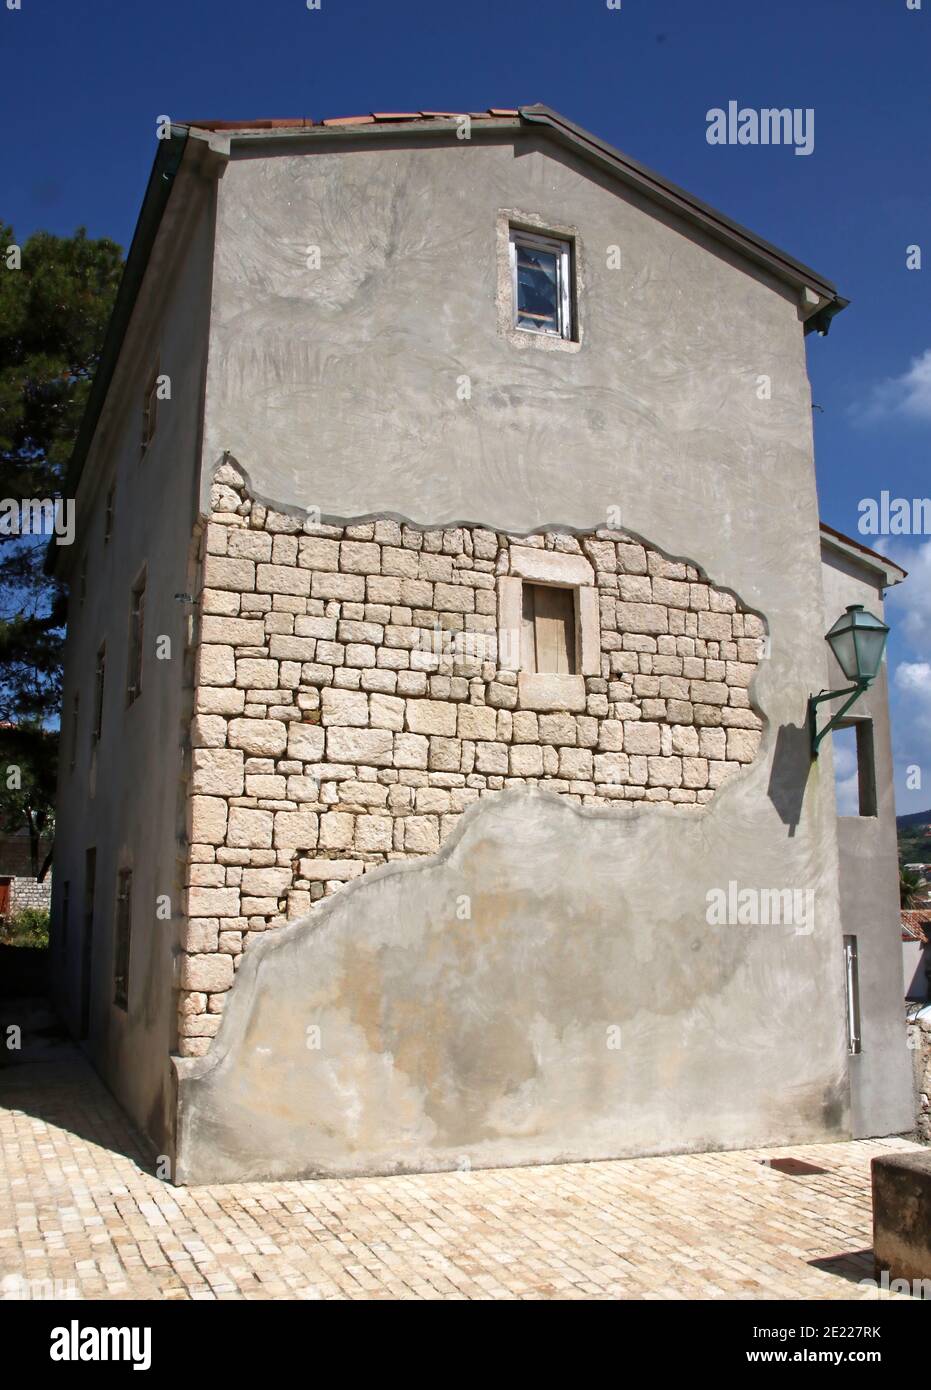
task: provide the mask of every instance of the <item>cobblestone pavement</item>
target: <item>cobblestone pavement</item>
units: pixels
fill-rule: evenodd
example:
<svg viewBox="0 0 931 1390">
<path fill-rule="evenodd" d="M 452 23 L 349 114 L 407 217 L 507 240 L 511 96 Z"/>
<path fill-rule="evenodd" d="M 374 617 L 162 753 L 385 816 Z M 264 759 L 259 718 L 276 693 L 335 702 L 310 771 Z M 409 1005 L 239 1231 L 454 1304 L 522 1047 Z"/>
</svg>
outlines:
<svg viewBox="0 0 931 1390">
<path fill-rule="evenodd" d="M 901 1139 L 527 1168 L 366 1179 L 253 1183 L 176 1190 L 154 1176 L 148 1157 L 121 1111 L 80 1053 L 58 1042 L 0 1071 L 0 1290 L 5 1298 L 34 1296 L 51 1286 L 58 1295 L 91 1299 L 342 1298 L 659 1298 L 663 1299 L 766 1298 L 843 1299 L 887 1296 L 856 1281 L 871 1276 L 869 1159 L 876 1154 L 915 1147 Z M 825 1172 L 788 1177 L 760 1161 L 782 1154 L 802 1159 Z"/>
</svg>

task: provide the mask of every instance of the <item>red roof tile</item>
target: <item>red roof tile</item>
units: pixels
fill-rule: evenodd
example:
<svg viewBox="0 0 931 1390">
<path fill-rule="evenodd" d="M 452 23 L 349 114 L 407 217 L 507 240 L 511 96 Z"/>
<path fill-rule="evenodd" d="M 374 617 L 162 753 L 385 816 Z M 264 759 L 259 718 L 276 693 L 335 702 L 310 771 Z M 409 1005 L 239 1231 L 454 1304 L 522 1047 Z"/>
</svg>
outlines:
<svg viewBox="0 0 931 1390">
<path fill-rule="evenodd" d="M 901 910 L 902 941 L 912 942 L 917 941 L 923 944 L 931 943 L 931 909 L 922 909 L 918 910 Z"/>
<path fill-rule="evenodd" d="M 413 121 L 444 119 L 453 119 L 467 114 L 472 119 L 516 118 L 520 114 L 518 108 L 490 108 L 482 111 L 438 111 L 424 110 L 404 112 L 376 112 L 315 120 L 308 118 L 271 118 L 236 120 L 192 120 L 181 123 L 189 127 L 218 130 L 279 129 L 294 127 L 314 128 L 364 125 L 380 122 Z"/>
</svg>

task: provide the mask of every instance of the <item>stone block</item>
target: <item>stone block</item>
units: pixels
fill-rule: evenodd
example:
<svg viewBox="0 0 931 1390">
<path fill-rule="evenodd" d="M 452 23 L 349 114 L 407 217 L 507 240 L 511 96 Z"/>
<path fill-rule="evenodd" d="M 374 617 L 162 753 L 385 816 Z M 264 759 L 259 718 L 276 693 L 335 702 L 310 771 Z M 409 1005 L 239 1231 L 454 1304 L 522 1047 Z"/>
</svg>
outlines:
<svg viewBox="0 0 931 1390">
<path fill-rule="evenodd" d="M 279 720 L 239 718 L 230 721 L 228 737 L 230 745 L 252 755 L 267 757 L 283 754 L 287 745 L 288 733 L 288 726 Z"/>
<path fill-rule="evenodd" d="M 220 687 L 234 684 L 236 671 L 233 647 L 229 645 L 202 644 L 198 650 L 196 680 L 197 685 Z"/>
<path fill-rule="evenodd" d="M 230 887 L 224 888 L 191 887 L 187 890 L 186 901 L 186 911 L 189 917 L 232 917 L 239 915 L 239 889 Z M 203 986 L 191 984 L 184 987 L 195 989 L 203 988 Z"/>
<path fill-rule="evenodd" d="M 289 759 L 307 762 L 316 762 L 321 760 L 324 752 L 325 732 L 319 725 L 295 721 L 288 724 L 287 745 L 287 755 Z"/>
<path fill-rule="evenodd" d="M 182 967 L 181 988 L 209 993 L 228 990 L 233 983 L 234 971 L 231 956 L 221 953 L 186 955 Z"/>
<path fill-rule="evenodd" d="M 624 727 L 624 748 L 630 754 L 658 755 L 661 750 L 660 724 L 643 721 L 626 721 Z"/>
<path fill-rule="evenodd" d="M 277 849 L 308 850 L 315 848 L 318 841 L 318 815 L 310 811 L 277 811 L 274 820 L 274 844 Z"/>
<path fill-rule="evenodd" d="M 647 635 L 668 633 L 668 615 L 665 606 L 653 603 L 632 603 L 619 600 L 616 606 L 617 625 L 620 632 Z"/>
<path fill-rule="evenodd" d="M 536 711 L 571 711 L 584 712 L 586 701 L 584 677 L 568 674 L 520 672 L 518 676 L 518 698 L 521 708 Z M 493 703 L 491 699 L 489 689 L 489 703 Z"/>
<path fill-rule="evenodd" d="M 436 734 L 449 737 L 455 735 L 457 723 L 457 706 L 448 702 L 420 699 L 407 701 L 405 714 L 408 732 L 420 734 Z"/>
<path fill-rule="evenodd" d="M 459 704 L 457 730 L 459 739 L 494 740 L 496 736 L 498 712 L 492 707 L 467 704 Z"/>
<path fill-rule="evenodd" d="M 361 815 L 356 818 L 355 831 L 355 847 L 357 851 L 374 852 L 389 852 L 393 847 L 393 819 L 387 816 Z"/>
<path fill-rule="evenodd" d="M 279 682 L 279 668 L 277 660 L 240 657 L 236 663 L 236 685 L 243 688 L 260 689 L 277 689 Z"/>
<path fill-rule="evenodd" d="M 511 746 L 509 752 L 509 771 L 511 776 L 524 777 L 541 777 L 544 771 L 543 750 L 538 745 L 530 743 L 519 743 Z"/>
<path fill-rule="evenodd" d="M 199 748 L 192 751 L 192 768 L 191 791 L 196 794 L 223 796 L 242 796 L 244 786 L 244 753 L 238 749 Z"/>
<path fill-rule="evenodd" d="M 263 868 L 247 868 L 243 870 L 241 888 L 242 894 L 279 898 L 291 887 L 292 873 L 290 867 L 265 867 Z"/>
<path fill-rule="evenodd" d="M 208 554 L 204 559 L 203 577 L 204 587 L 211 589 L 241 591 L 251 591 L 255 589 L 256 564 L 249 559 L 229 558 Z"/>
<path fill-rule="evenodd" d="M 330 688 L 324 688 L 321 693 L 321 721 L 324 726 L 367 727 L 369 723 L 369 697 L 365 692 Z"/>
<path fill-rule="evenodd" d="M 344 541 L 340 545 L 339 563 L 341 572 L 360 575 L 379 574 L 381 569 L 381 549 L 378 544 L 366 542 Z"/>
<path fill-rule="evenodd" d="M 256 571 L 256 583 L 260 592 L 268 594 L 285 594 L 306 597 L 310 594 L 311 576 L 306 570 L 290 565 L 259 564 Z"/>
<path fill-rule="evenodd" d="M 931 1280 L 931 1151 L 876 1156 L 871 1161 L 873 1220 L 873 1252 L 877 1277 L 887 1270 L 891 1279 Z"/>
<path fill-rule="evenodd" d="M 272 812 L 237 806 L 230 807 L 226 843 L 233 848 L 270 848 L 272 844 L 273 818 Z"/>
<path fill-rule="evenodd" d="M 331 727 L 326 732 L 326 751 L 328 760 L 337 763 L 346 763 L 373 766 L 391 766 L 393 759 L 393 736 L 390 730 Z"/>
<path fill-rule="evenodd" d="M 475 771 L 479 773 L 507 775 L 509 763 L 508 756 L 508 747 L 505 743 L 480 741 L 476 743 L 475 754 Z"/>
<path fill-rule="evenodd" d="M 222 797 L 201 795 L 190 796 L 188 804 L 189 818 L 189 838 L 192 843 L 220 845 L 225 841 L 228 813 L 226 800 Z"/>
<path fill-rule="evenodd" d="M 400 733 L 395 735 L 393 764 L 396 768 L 409 769 L 426 769 L 428 765 L 429 742 L 427 737 L 408 733 Z"/>
<path fill-rule="evenodd" d="M 302 858 L 299 865 L 300 877 L 311 882 L 346 881 L 361 876 L 365 867 L 361 860 L 334 860 L 325 858 Z"/>
</svg>

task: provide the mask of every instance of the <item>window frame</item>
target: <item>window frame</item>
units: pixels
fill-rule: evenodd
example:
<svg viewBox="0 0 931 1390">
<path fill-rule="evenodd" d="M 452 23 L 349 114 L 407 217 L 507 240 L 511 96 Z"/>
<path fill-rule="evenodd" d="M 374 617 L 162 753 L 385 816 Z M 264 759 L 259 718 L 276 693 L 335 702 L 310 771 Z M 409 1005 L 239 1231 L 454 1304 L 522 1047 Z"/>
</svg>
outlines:
<svg viewBox="0 0 931 1390">
<path fill-rule="evenodd" d="M 96 747 L 100 743 L 102 735 L 106 671 L 106 640 L 98 648 L 96 656 L 93 718 L 92 729 L 92 747 Z"/>
<path fill-rule="evenodd" d="M 143 687 L 142 681 L 144 660 L 145 603 L 147 583 L 147 568 L 143 567 L 131 589 L 126 693 L 127 697 L 127 707 L 132 706 L 141 695 Z"/>
<path fill-rule="evenodd" d="M 858 939 L 856 935 L 843 935 L 845 970 L 845 1002 L 847 1046 L 849 1056 L 858 1055 L 862 1052 L 862 1021 L 860 1000 Z"/>
<path fill-rule="evenodd" d="M 856 812 L 838 812 L 839 819 L 875 819 L 878 815 L 878 791 L 876 775 L 874 722 L 872 717 L 851 716 L 842 720 L 832 732 L 832 745 L 834 735 L 850 729 L 854 729 L 857 782 L 858 808 Z"/>
<path fill-rule="evenodd" d="M 81 947 L 79 1013 L 79 1039 L 89 1038 L 90 1026 L 92 983 L 92 969 L 95 895 L 96 891 L 96 847 L 90 847 L 85 850 L 84 900 Z"/>
<path fill-rule="evenodd" d="M 133 872 L 130 866 L 118 870 L 117 877 L 114 923 L 113 988 L 113 1004 L 128 1014 L 128 1004 L 131 954 L 132 914 L 132 884 Z"/>
<path fill-rule="evenodd" d="M 115 505 L 116 483 L 112 482 L 106 494 L 104 520 L 104 547 L 108 546 L 113 534 Z"/>
<path fill-rule="evenodd" d="M 521 668 L 530 674 L 549 675 L 579 675 L 581 652 L 578 587 L 567 584 L 549 583 L 523 579 L 521 591 L 522 627 L 520 642 L 521 648 Z M 570 669 L 563 672 L 539 667 L 539 638 L 537 627 L 536 593 L 544 590 L 554 590 L 569 596 L 569 607 L 571 611 L 571 624 L 567 649 Z M 525 651 L 525 634 L 528 628 L 527 603 L 528 595 L 533 595 L 532 642 L 532 651 Z"/>
<path fill-rule="evenodd" d="M 69 771 L 73 771 L 77 763 L 79 738 L 80 693 L 76 692 L 72 695 L 71 706 L 71 729 L 70 744 Z"/>
<path fill-rule="evenodd" d="M 573 269 L 574 247 L 571 239 L 527 230 L 513 223 L 508 224 L 508 250 L 511 281 L 511 327 L 516 331 L 528 333 L 541 337 L 571 342 L 577 341 L 575 330 L 575 308 L 573 292 Z M 557 258 L 557 298 L 558 330 L 530 327 L 519 323 L 519 296 L 517 254 L 519 245 L 555 254 Z"/>
</svg>

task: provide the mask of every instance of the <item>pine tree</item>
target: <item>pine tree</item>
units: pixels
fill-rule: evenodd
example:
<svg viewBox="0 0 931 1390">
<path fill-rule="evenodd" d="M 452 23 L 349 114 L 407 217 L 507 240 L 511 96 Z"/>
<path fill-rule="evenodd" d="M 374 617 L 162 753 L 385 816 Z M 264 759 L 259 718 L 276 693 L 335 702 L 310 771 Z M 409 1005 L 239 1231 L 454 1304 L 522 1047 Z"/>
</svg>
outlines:
<svg viewBox="0 0 931 1390">
<path fill-rule="evenodd" d="M 28 829 L 36 877 L 48 867 L 39 861 L 41 841 L 52 838 L 62 657 L 68 598 L 63 585 L 44 571 L 48 534 L 36 534 L 23 519 L 24 501 L 52 502 L 65 495 L 67 467 L 99 357 L 122 268 L 120 247 L 108 239 L 90 240 L 82 227 L 70 238 L 37 231 L 20 249 L 10 226 L 0 223 L 0 670 L 0 826 L 5 832 Z"/>
</svg>

